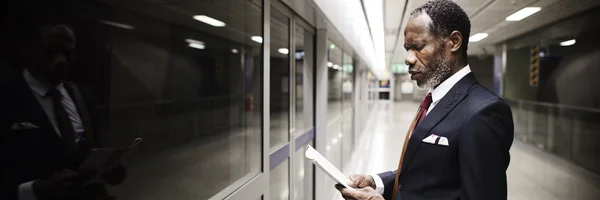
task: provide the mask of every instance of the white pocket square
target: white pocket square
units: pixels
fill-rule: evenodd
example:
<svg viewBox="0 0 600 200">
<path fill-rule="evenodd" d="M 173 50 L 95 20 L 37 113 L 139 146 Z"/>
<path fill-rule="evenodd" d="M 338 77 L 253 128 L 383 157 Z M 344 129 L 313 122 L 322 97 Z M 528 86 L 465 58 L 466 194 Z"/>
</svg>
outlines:
<svg viewBox="0 0 600 200">
<path fill-rule="evenodd" d="M 443 136 L 439 136 L 434 134 L 432 134 L 421 141 L 423 142 L 431 144 L 435 144 L 443 146 L 449 146 L 449 142 L 447 138 Z"/>
<path fill-rule="evenodd" d="M 422 140 L 422 141 L 426 143 L 435 144 L 437 139 L 440 136 L 438 136 L 434 134 L 433 134 L 429 136 Z"/>
<path fill-rule="evenodd" d="M 13 123 L 11 126 L 11 130 L 22 130 L 37 129 L 40 127 L 30 122 L 22 122 L 20 123 Z"/>
</svg>

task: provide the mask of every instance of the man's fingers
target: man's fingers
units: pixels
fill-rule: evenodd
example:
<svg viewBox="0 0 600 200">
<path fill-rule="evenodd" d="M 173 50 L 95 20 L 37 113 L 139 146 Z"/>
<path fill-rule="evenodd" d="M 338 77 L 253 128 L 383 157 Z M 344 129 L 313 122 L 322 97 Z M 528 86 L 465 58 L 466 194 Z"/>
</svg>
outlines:
<svg viewBox="0 0 600 200">
<path fill-rule="evenodd" d="M 356 194 L 357 196 L 357 190 L 353 190 L 345 188 L 341 188 L 343 189 L 340 189 L 340 192 L 343 198 L 347 200 L 357 199 Z"/>
</svg>

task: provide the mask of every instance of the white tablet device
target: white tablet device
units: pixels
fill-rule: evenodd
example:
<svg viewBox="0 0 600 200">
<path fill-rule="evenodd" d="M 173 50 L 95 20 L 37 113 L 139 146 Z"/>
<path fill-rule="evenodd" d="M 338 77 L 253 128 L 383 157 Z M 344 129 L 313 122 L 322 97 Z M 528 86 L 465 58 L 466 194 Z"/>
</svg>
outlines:
<svg viewBox="0 0 600 200">
<path fill-rule="evenodd" d="M 307 144 L 305 155 L 306 159 L 307 158 L 338 183 L 349 189 L 355 189 L 351 187 L 347 185 L 347 184 L 351 182 L 345 175 L 332 164 L 323 156 L 311 146 Z"/>
</svg>

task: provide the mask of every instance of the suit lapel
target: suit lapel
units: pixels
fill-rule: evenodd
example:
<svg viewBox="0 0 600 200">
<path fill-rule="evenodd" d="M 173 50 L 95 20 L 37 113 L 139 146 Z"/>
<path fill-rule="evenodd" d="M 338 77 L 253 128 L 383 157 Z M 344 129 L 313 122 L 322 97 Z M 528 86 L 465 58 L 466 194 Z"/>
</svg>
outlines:
<svg viewBox="0 0 600 200">
<path fill-rule="evenodd" d="M 425 137 L 429 136 L 430 131 L 441 121 L 468 95 L 468 91 L 470 87 L 476 83 L 476 79 L 472 73 L 469 73 L 453 86 L 450 90 L 438 103 L 423 120 L 415 128 L 413 134 L 408 142 L 404 160 L 401 172 L 407 167 L 422 141 Z"/>
</svg>

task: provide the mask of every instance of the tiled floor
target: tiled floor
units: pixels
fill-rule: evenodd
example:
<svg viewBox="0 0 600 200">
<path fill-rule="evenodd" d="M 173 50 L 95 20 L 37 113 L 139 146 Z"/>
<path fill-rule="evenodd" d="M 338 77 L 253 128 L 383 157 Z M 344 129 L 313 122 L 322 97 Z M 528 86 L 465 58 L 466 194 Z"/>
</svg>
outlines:
<svg viewBox="0 0 600 200">
<path fill-rule="evenodd" d="M 542 151 L 527 144 L 515 141 L 511 150 L 511 163 L 507 172 L 508 178 L 508 200 L 596 200 L 600 199 L 600 178 L 596 175 L 586 171 L 568 162 Z M 378 105 L 365 130 L 364 142 L 358 146 L 348 168 L 344 169 L 345 174 L 362 173 L 375 173 L 396 169 L 402 147 L 404 136 L 418 104 L 411 102 L 404 102 L 387 105 Z"/>
</svg>

